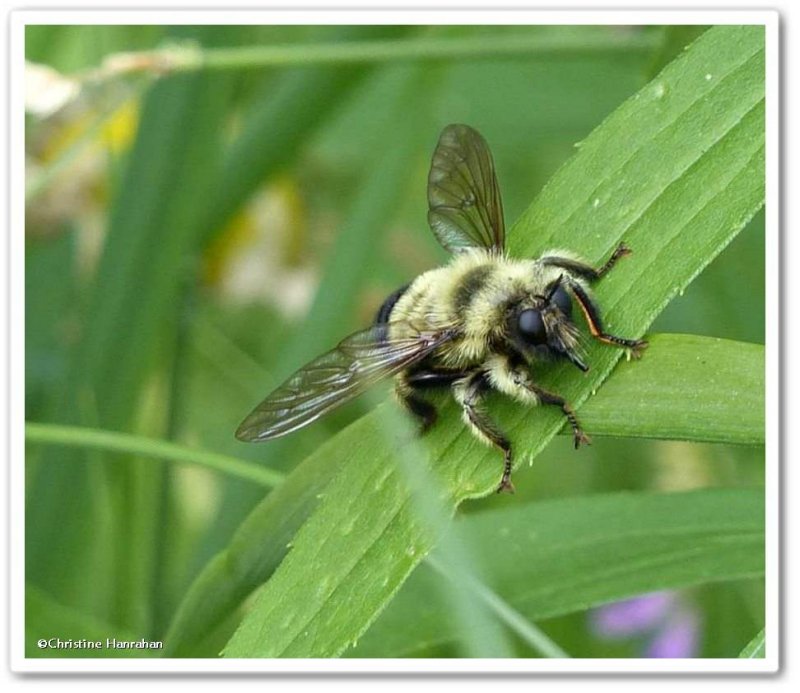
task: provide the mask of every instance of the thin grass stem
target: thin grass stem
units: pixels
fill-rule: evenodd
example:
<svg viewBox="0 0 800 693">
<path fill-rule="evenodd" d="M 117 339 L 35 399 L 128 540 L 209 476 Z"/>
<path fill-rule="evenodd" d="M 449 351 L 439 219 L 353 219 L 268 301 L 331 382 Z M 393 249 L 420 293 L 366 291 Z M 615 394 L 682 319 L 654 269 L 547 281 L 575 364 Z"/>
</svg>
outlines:
<svg viewBox="0 0 800 693">
<path fill-rule="evenodd" d="M 57 445 L 126 453 L 172 462 L 199 465 L 271 488 L 281 484 L 285 478 L 282 473 L 255 465 L 238 459 L 217 453 L 190 448 L 173 443 L 130 434 L 98 429 L 73 426 L 26 422 L 25 431 L 26 442 L 31 443 Z"/>
<path fill-rule="evenodd" d="M 466 587 L 488 607 L 498 618 L 502 622 L 525 641 L 530 647 L 545 657 L 550 658 L 569 658 L 569 655 L 540 629 L 524 617 L 485 584 L 468 575 L 456 577 L 443 565 L 430 554 L 424 561 L 437 572 L 448 579 L 460 582 Z"/>
</svg>

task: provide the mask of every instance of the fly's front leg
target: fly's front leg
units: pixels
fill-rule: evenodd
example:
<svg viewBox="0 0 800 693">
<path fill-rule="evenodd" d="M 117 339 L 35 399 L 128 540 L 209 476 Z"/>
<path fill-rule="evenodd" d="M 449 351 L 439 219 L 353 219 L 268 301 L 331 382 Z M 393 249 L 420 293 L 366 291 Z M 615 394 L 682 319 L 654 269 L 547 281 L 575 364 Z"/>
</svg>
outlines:
<svg viewBox="0 0 800 693">
<path fill-rule="evenodd" d="M 600 268 L 595 268 L 588 264 L 575 259 L 557 256 L 546 256 L 541 258 L 540 262 L 545 265 L 558 267 L 564 269 L 573 274 L 581 277 L 590 281 L 594 281 L 599 279 L 609 272 L 616 264 L 619 259 L 631 254 L 630 248 L 622 241 L 613 252 L 606 262 Z"/>
<path fill-rule="evenodd" d="M 622 241 L 608 259 L 601 267 L 595 268 L 583 262 L 569 258 L 554 256 L 546 256 L 540 259 L 541 264 L 563 268 L 568 274 L 563 279 L 577 300 L 590 329 L 591 335 L 600 342 L 628 349 L 631 356 L 638 359 L 641 355 L 641 351 L 647 347 L 647 342 L 643 340 L 635 340 L 619 337 L 608 333 L 603 330 L 599 309 L 580 282 L 575 279 L 571 275 L 590 281 L 596 281 L 608 273 L 616 264 L 619 259 L 628 255 L 633 251 Z"/>
<path fill-rule="evenodd" d="M 512 450 L 510 441 L 483 410 L 483 396 L 490 388 L 490 383 L 486 373 L 482 371 L 476 371 L 462 379 L 455 382 L 453 386 L 453 395 L 462 408 L 464 421 L 479 439 L 500 449 L 504 455 L 504 468 L 502 477 L 496 492 L 514 492 L 514 487 L 510 479 L 512 468 Z"/>
<path fill-rule="evenodd" d="M 587 322 L 592 336 L 600 342 L 627 349 L 633 358 L 640 358 L 642 352 L 648 345 L 647 340 L 637 340 L 619 337 L 608 333 L 603 330 L 599 308 L 590 297 L 588 293 L 580 283 L 569 277 L 565 277 L 565 281 L 575 297 Z"/>
</svg>

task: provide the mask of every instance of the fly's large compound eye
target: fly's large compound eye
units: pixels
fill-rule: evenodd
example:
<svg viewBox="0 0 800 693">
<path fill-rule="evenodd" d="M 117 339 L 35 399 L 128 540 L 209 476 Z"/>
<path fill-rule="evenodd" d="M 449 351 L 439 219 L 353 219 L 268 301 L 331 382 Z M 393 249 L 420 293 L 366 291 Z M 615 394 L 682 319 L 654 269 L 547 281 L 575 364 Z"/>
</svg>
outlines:
<svg viewBox="0 0 800 693">
<path fill-rule="evenodd" d="M 535 309 L 526 309 L 519 314 L 518 319 L 518 328 L 521 335 L 525 341 L 534 344 L 544 344 L 547 340 L 547 335 L 543 319 L 540 311 Z"/>
<path fill-rule="evenodd" d="M 566 290 L 560 285 L 556 289 L 551 299 L 551 303 L 557 306 L 559 309 L 565 316 L 570 317 L 572 312 L 572 302 Z"/>
</svg>

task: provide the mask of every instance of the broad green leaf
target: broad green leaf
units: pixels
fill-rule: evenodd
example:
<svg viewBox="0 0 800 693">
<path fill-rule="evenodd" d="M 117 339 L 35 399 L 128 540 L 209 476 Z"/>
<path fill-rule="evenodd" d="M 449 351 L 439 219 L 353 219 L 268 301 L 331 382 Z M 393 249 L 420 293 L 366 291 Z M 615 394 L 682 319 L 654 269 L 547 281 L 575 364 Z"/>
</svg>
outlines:
<svg viewBox="0 0 800 693">
<path fill-rule="evenodd" d="M 763 204 L 764 64 L 762 27 L 728 27 L 712 28 L 639 93 L 625 103 L 583 142 L 577 155 L 564 166 L 510 232 L 509 243 L 513 254 L 530 256 L 555 245 L 574 248 L 594 263 L 603 259 L 623 237 L 636 253 L 599 285 L 597 295 L 611 330 L 631 337 L 642 333 L 662 308 L 710 262 Z M 425 522 L 419 511 L 419 501 L 396 457 L 414 455 L 412 441 L 387 431 L 381 417 L 388 409 L 382 406 L 322 446 L 309 460 L 323 458 L 337 469 L 316 510 L 295 536 L 292 549 L 254 601 L 252 608 L 224 652 L 229 656 L 336 656 L 364 632 L 414 568 L 439 540 L 446 524 Z M 463 428 L 453 407 L 445 406 L 438 426 L 427 436 L 425 469 L 429 469 L 447 516 L 461 500 L 493 491 L 501 469 L 497 454 L 480 446 Z M 564 423 L 555 411 L 525 409 L 498 399 L 493 409 L 523 457 L 535 456 Z M 541 375 L 540 383 L 563 394 L 578 407 L 601 384 L 620 356 L 617 351 L 592 344 L 586 351 L 593 370 L 585 377 L 566 367 L 554 367 Z"/>
<path fill-rule="evenodd" d="M 765 632 L 763 628 L 743 649 L 739 655 L 740 658 L 765 658 Z"/>
<path fill-rule="evenodd" d="M 707 25 L 671 25 L 663 28 L 660 45 L 651 58 L 652 62 L 648 67 L 648 77 L 653 77 L 691 43 L 709 28 Z"/>
<path fill-rule="evenodd" d="M 764 380 L 765 375 L 764 346 L 698 336 L 660 334 L 652 337 L 647 357 L 638 362 L 620 363 L 607 383 L 585 402 L 579 413 L 585 429 L 595 434 L 749 444 L 763 444 L 765 435 Z"/>
<path fill-rule="evenodd" d="M 679 493 L 618 493 L 544 501 L 467 515 L 456 522 L 455 530 L 470 542 L 486 583 L 516 611 L 532 622 L 653 591 L 680 588 L 704 583 L 760 576 L 764 574 L 764 493 L 762 488 L 746 489 L 713 489 Z M 424 563 L 405 584 L 394 601 L 347 656 L 362 657 L 404 657 L 431 646 L 458 641 L 460 635 L 441 596 L 441 578 Z M 430 555 L 440 562 L 438 549 Z"/>
<path fill-rule="evenodd" d="M 179 608 L 164 639 L 164 656 L 211 656 L 217 653 L 201 650 L 202 641 L 230 615 L 247 595 L 276 569 L 285 556 L 298 529 L 318 506 L 331 480 L 340 470 L 323 455 L 316 455 L 304 462 L 254 510 L 237 530 L 227 547 L 213 558 L 194 582 Z"/>
<path fill-rule="evenodd" d="M 763 441 L 763 426 L 750 426 L 749 414 L 763 409 L 763 350 L 761 346 L 687 335 L 654 335 L 647 358 L 638 363 L 620 363 L 612 379 L 581 409 L 581 418 L 593 435 L 644 435 L 668 438 L 749 442 Z M 279 489 L 255 510 L 236 534 L 230 546 L 211 562 L 187 595 L 167 637 L 166 653 L 199 654 L 193 648 L 272 572 L 287 552 L 287 543 L 316 504 L 312 499 L 321 495 L 331 476 L 332 466 L 324 456 L 313 456 L 292 474 L 286 487 Z M 696 410 L 707 407 L 713 416 L 686 416 L 685 403 L 689 392 Z M 705 360 L 713 360 L 718 377 L 708 379 Z M 740 393 L 737 397 L 725 396 L 734 389 Z"/>
</svg>

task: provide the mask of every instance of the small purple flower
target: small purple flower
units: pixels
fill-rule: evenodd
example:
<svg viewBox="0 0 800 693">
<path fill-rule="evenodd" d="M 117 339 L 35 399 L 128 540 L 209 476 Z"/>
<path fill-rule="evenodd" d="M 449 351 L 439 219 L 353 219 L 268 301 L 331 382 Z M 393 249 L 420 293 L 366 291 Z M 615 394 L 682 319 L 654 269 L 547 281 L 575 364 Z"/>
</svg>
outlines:
<svg viewBox="0 0 800 693">
<path fill-rule="evenodd" d="M 670 615 L 662 626 L 655 634 L 643 656 L 651 658 L 690 658 L 696 656 L 699 649 L 699 619 L 696 613 L 686 608 L 681 608 L 676 612 Z"/>
<path fill-rule="evenodd" d="M 600 607 L 590 613 L 590 627 L 597 637 L 607 640 L 620 640 L 639 635 L 649 635 L 649 641 L 642 656 L 650 658 L 689 658 L 697 655 L 699 649 L 700 621 L 697 612 L 676 592 L 656 592 Z"/>
<path fill-rule="evenodd" d="M 604 639 L 621 639 L 644 633 L 654 629 L 663 619 L 665 613 L 675 603 L 675 594 L 671 592 L 659 592 L 633 598 L 601 607 L 592 612 L 592 627 L 595 634 Z"/>
</svg>

